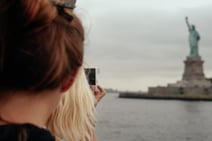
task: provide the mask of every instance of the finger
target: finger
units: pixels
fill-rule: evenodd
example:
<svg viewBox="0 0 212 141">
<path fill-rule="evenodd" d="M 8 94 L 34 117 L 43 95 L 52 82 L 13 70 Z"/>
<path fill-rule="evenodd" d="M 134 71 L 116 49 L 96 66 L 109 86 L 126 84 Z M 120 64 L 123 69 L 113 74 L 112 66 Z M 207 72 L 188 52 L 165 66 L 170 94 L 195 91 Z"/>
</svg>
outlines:
<svg viewBox="0 0 212 141">
<path fill-rule="evenodd" d="M 102 87 L 98 86 L 97 85 L 98 91 L 97 95 L 96 95 L 99 100 L 103 97 L 105 96 L 106 92 Z"/>
<path fill-rule="evenodd" d="M 100 86 L 98 85 L 97 87 L 100 93 L 106 94 L 104 93 L 106 93 L 104 89 Z"/>
</svg>

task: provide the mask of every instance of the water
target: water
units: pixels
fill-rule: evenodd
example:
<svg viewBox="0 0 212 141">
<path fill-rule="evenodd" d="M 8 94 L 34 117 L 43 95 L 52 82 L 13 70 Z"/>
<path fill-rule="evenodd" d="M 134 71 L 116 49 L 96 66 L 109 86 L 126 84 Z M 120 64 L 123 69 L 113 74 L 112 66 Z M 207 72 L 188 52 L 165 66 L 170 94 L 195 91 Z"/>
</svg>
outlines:
<svg viewBox="0 0 212 141">
<path fill-rule="evenodd" d="M 212 141 L 212 102 L 196 102 L 176 101 L 154 100 L 130 99 L 122 99 L 118 98 L 118 94 L 107 94 L 97 108 L 98 116 L 98 120 L 96 129 L 97 131 L 97 140 L 100 141 Z"/>
</svg>

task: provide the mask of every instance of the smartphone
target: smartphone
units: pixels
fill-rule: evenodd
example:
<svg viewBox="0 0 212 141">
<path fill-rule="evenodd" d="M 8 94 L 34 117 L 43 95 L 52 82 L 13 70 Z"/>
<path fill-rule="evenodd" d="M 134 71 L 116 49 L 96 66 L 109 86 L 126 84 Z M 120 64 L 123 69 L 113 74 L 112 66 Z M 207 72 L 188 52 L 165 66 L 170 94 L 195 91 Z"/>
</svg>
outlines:
<svg viewBox="0 0 212 141">
<path fill-rule="evenodd" d="M 85 68 L 85 70 L 84 68 L 85 72 L 89 85 L 96 85 L 96 68 Z"/>
</svg>

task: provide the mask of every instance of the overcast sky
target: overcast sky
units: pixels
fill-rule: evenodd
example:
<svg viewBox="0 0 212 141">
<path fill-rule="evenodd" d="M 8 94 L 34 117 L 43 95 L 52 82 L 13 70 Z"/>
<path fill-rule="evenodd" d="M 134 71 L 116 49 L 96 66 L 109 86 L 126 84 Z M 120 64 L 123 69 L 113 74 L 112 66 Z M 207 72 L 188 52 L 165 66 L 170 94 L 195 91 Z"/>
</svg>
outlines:
<svg viewBox="0 0 212 141">
<path fill-rule="evenodd" d="M 212 22 L 212 0 L 127 0 L 78 0 L 76 11 L 82 20 L 86 31 L 86 64 L 89 66 L 94 66 L 99 68 L 100 72 L 97 77 L 98 83 L 107 88 L 113 88 L 121 90 L 146 91 L 149 86 L 166 85 L 181 79 L 184 67 L 183 61 L 184 61 L 189 53 L 188 32 L 185 22 L 185 16 L 189 16 L 189 22 L 195 25 L 201 37 L 199 44 L 200 46 L 200 54 L 205 62 L 204 67 L 206 77 L 212 77 L 212 32 L 211 28 Z"/>
</svg>

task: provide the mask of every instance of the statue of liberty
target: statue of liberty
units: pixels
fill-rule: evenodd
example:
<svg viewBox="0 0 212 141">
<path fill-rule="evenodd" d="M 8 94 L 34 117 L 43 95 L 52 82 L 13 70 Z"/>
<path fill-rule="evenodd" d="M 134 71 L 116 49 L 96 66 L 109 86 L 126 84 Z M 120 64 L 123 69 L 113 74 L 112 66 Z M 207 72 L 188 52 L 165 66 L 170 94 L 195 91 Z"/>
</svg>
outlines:
<svg viewBox="0 0 212 141">
<path fill-rule="evenodd" d="M 190 25 L 188 19 L 188 17 L 185 18 L 186 22 L 187 26 L 188 26 L 189 34 L 189 41 L 190 49 L 190 53 L 189 57 L 197 57 L 199 56 L 198 45 L 198 41 L 200 40 L 200 36 L 198 32 L 196 30 L 194 25 Z"/>
</svg>

